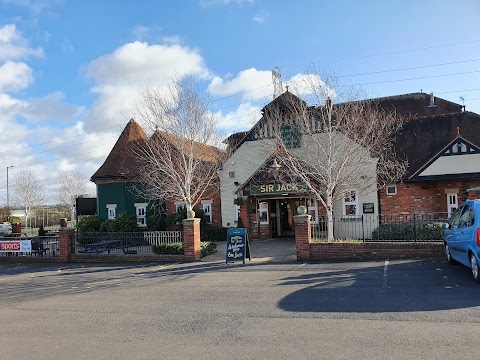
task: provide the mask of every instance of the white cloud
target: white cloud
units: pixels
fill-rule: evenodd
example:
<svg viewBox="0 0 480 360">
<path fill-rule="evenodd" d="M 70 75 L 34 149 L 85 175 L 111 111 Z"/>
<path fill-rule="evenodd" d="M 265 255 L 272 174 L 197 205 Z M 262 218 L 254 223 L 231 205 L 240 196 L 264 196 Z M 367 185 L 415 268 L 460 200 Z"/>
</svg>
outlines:
<svg viewBox="0 0 480 360">
<path fill-rule="evenodd" d="M 71 105 L 66 103 L 62 92 L 55 92 L 39 98 L 34 98 L 28 99 L 26 103 L 19 112 L 19 114 L 32 121 L 49 120 L 53 118 L 57 120 L 70 121 L 78 116 L 84 109 L 83 107 Z"/>
<path fill-rule="evenodd" d="M 269 17 L 269 14 L 267 13 L 263 14 L 258 14 L 253 17 L 253 21 L 259 24 L 262 24 L 266 22 Z"/>
<path fill-rule="evenodd" d="M 218 116 L 219 120 L 218 126 L 229 135 L 235 132 L 244 131 L 248 130 L 260 119 L 261 115 L 261 108 L 257 106 L 254 106 L 249 103 L 243 103 L 236 110 L 223 114 L 220 110 L 216 115 Z"/>
<path fill-rule="evenodd" d="M 237 76 L 229 80 L 225 80 L 218 76 L 214 77 L 208 87 L 208 91 L 213 95 L 218 96 L 227 96 L 237 94 L 241 94 L 243 99 L 246 101 L 254 100 L 258 100 L 264 97 L 273 95 L 273 88 L 271 71 L 256 70 L 255 67 L 239 72 Z"/>
<path fill-rule="evenodd" d="M 22 62 L 16 62 L 8 61 L 1 65 L 0 66 L 0 92 L 16 92 L 22 90 L 26 88 L 30 85 L 33 80 L 32 70 L 28 65 Z"/>
<path fill-rule="evenodd" d="M 113 124 L 118 121 L 121 115 L 133 107 L 139 100 L 143 87 L 149 85 L 158 86 L 167 85 L 172 79 L 187 76 L 193 76 L 200 79 L 207 79 L 211 76 L 209 71 L 206 67 L 203 59 L 197 50 L 176 44 L 172 45 L 149 45 L 148 43 L 135 41 L 119 47 L 112 53 L 93 60 L 87 67 L 86 74 L 97 82 L 91 91 L 100 95 L 93 107 L 92 116 Z"/>
<path fill-rule="evenodd" d="M 16 29 L 16 26 L 13 24 L 8 24 L 0 27 L 0 61 L 12 60 L 17 59 L 21 59 L 27 57 L 31 55 L 36 56 L 43 56 L 43 49 L 34 49 L 28 46 L 26 41 Z"/>
<path fill-rule="evenodd" d="M 335 98 L 336 94 L 334 89 L 330 88 L 317 74 L 300 74 L 295 75 L 286 82 L 289 87 L 289 91 L 290 91 L 301 97 L 302 96 L 314 94 L 323 96 L 327 96 L 331 98 Z"/>
</svg>

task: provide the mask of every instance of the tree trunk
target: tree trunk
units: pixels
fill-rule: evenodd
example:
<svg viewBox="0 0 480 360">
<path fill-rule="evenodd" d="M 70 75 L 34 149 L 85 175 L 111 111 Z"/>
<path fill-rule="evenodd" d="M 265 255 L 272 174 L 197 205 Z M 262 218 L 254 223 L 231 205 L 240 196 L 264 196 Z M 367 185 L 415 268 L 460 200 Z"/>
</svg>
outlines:
<svg viewBox="0 0 480 360">
<path fill-rule="evenodd" d="M 333 242 L 334 238 L 334 223 L 333 204 L 333 200 L 331 196 L 327 196 L 326 203 L 327 201 L 327 241 L 329 242 Z"/>
</svg>

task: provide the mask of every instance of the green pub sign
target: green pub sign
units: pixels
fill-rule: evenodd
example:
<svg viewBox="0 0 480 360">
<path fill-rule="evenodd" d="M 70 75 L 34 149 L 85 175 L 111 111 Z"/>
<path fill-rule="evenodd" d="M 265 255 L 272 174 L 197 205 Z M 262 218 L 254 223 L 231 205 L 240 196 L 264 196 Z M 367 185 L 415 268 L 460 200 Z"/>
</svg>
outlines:
<svg viewBox="0 0 480 360">
<path fill-rule="evenodd" d="M 278 194 L 280 194 L 287 193 L 285 194 L 303 193 L 310 191 L 305 183 L 299 182 L 288 183 L 282 182 L 271 182 L 273 183 L 259 184 L 260 185 L 252 184 L 250 187 L 250 194 L 253 195 Z"/>
</svg>

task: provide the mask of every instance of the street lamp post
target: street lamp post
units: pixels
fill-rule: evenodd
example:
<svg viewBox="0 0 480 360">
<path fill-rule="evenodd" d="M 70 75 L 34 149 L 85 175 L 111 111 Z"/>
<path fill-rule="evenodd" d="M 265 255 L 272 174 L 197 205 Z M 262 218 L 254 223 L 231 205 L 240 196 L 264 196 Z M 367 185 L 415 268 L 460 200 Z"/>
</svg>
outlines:
<svg viewBox="0 0 480 360">
<path fill-rule="evenodd" d="M 15 166 L 7 166 L 7 208 L 8 216 L 10 216 L 9 201 L 9 168 L 13 168 Z"/>
</svg>

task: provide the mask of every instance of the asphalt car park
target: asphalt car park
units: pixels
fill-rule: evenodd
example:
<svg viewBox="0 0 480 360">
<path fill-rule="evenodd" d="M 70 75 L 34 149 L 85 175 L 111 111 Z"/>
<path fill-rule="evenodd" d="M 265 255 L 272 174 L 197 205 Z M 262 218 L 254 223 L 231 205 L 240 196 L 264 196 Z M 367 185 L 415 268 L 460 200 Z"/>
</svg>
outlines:
<svg viewBox="0 0 480 360">
<path fill-rule="evenodd" d="M 240 263 L 227 264 L 220 260 L 183 264 L 113 265 L 0 264 L 0 343 L 3 359 L 242 359 L 323 359 L 369 358 L 374 359 L 435 359 L 454 354 L 456 359 L 470 358 L 476 350 L 480 325 L 480 285 L 474 281 L 468 268 L 449 264 L 444 259 L 391 261 L 323 263 L 272 262 L 253 258 L 244 265 Z"/>
</svg>

